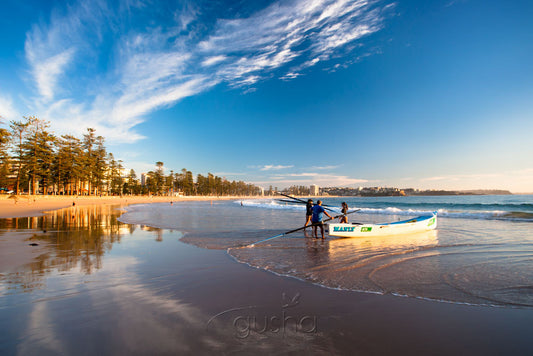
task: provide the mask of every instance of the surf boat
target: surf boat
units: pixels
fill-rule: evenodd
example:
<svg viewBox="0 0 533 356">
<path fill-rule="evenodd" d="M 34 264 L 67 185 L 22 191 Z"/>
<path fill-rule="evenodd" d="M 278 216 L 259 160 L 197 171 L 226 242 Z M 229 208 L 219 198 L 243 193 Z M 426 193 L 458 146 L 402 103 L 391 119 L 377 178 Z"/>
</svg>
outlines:
<svg viewBox="0 0 533 356">
<path fill-rule="evenodd" d="M 437 227 L 437 212 L 433 212 L 431 215 L 421 216 L 401 221 L 381 224 L 363 224 L 355 223 L 351 224 L 343 223 L 337 223 L 329 224 L 329 236 L 351 237 L 384 236 L 411 233 L 415 233 L 424 231 L 433 230 Z"/>
</svg>

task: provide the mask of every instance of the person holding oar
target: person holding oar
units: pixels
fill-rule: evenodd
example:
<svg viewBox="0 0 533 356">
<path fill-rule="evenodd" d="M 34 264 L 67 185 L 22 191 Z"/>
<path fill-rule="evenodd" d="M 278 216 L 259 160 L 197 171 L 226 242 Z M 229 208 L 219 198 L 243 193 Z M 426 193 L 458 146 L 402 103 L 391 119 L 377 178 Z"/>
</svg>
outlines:
<svg viewBox="0 0 533 356">
<path fill-rule="evenodd" d="M 275 239 L 281 237 L 285 236 L 292 233 L 303 230 L 307 228 L 307 225 L 301 227 L 287 231 L 271 237 L 266 238 L 256 242 L 251 243 L 244 245 L 235 246 L 235 248 L 251 248 L 258 244 Z M 339 215 L 332 218 L 329 214 L 330 218 L 323 221 L 321 222 L 323 223 L 330 220 L 341 217 L 343 215 Z M 347 214 L 345 215 L 354 213 L 359 211 L 362 209 L 355 209 L 357 210 L 350 211 L 346 213 Z"/>
<path fill-rule="evenodd" d="M 348 223 L 348 219 L 346 215 L 348 212 L 348 206 L 346 202 L 342 202 L 342 204 L 341 213 L 343 214 L 340 219 L 339 223 Z"/>
<path fill-rule="evenodd" d="M 322 220 L 323 218 L 323 213 L 331 219 L 335 219 L 322 207 L 322 201 L 318 200 L 316 205 L 313 206 L 312 221 L 313 230 L 313 234 L 315 238 L 318 238 L 317 234 L 317 230 L 319 226 L 321 230 L 321 236 L 323 240 L 324 238 L 324 225 Z"/>
<path fill-rule="evenodd" d="M 306 206 L 306 219 L 305 226 L 309 225 L 311 222 L 311 220 L 313 212 L 313 201 L 312 199 L 308 199 Z"/>
</svg>

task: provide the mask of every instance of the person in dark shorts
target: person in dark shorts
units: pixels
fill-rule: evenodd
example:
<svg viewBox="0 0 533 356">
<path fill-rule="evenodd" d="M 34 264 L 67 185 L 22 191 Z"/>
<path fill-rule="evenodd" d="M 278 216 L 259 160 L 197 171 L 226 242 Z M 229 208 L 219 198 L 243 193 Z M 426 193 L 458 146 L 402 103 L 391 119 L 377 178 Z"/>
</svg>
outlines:
<svg viewBox="0 0 533 356">
<path fill-rule="evenodd" d="M 318 200 L 316 205 L 313 206 L 312 222 L 313 228 L 313 234 L 315 238 L 318 238 L 317 233 L 317 228 L 320 226 L 322 239 L 324 239 L 324 227 L 322 219 L 323 219 L 323 214 L 324 214 L 330 218 L 333 219 L 333 217 L 321 206 L 323 201 L 319 200 Z"/>
<path fill-rule="evenodd" d="M 313 201 L 312 199 L 308 199 L 306 206 L 306 221 L 304 226 L 306 226 L 310 224 L 311 222 L 313 211 Z"/>
</svg>

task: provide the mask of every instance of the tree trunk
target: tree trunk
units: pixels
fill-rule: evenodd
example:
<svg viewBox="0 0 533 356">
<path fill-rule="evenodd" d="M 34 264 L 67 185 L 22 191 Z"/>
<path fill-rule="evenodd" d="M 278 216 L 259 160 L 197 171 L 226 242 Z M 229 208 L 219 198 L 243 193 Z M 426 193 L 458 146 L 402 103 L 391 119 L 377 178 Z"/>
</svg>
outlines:
<svg viewBox="0 0 533 356">
<path fill-rule="evenodd" d="M 31 195 L 35 195 L 36 191 L 35 185 L 36 187 L 35 178 L 35 174 L 33 171 L 31 179 L 32 183 L 31 188 Z"/>
</svg>

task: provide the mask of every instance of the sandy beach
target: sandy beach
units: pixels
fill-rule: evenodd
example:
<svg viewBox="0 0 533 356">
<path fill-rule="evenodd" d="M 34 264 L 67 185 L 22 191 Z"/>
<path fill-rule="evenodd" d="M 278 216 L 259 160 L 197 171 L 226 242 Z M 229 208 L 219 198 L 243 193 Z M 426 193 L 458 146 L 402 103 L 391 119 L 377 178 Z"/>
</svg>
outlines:
<svg viewBox="0 0 533 356">
<path fill-rule="evenodd" d="M 37 201 L 36 206 L 19 213 L 42 215 L 29 218 L 0 219 L 0 251 L 11 251 L 11 258 L 0 257 L 0 354 L 191 354 L 234 354 L 391 355 L 456 355 L 532 354 L 533 346 L 529 337 L 533 314 L 532 308 L 501 308 L 443 303 L 419 299 L 328 289 L 297 279 L 284 277 L 239 263 L 224 250 L 204 249 L 182 242 L 182 232 L 145 225 L 120 223 L 118 207 L 134 202 L 110 198 L 95 199 L 100 204 L 94 205 L 80 197 L 74 208 L 67 199 L 50 201 L 58 207 L 70 206 L 44 215 L 39 212 L 54 206 Z M 211 204 L 182 199 L 172 207 L 184 217 L 183 232 L 199 237 L 209 234 L 207 220 L 231 209 L 222 201 Z M 233 227 L 213 225 L 221 234 L 248 226 L 247 211 L 236 202 L 231 213 Z M 320 251 L 316 251 L 313 260 L 320 259 Z M 149 198 L 135 201 L 141 203 L 150 202 Z"/>
<path fill-rule="evenodd" d="M 6 194 L 0 194 L 0 218 L 30 217 L 37 216 L 42 216 L 45 212 L 75 206 L 113 205 L 114 204 L 125 205 L 143 203 L 190 201 L 245 199 L 250 199 L 250 197 L 222 196 L 221 197 L 205 196 L 183 196 L 177 197 L 155 196 L 106 196 L 102 197 L 88 196 L 61 196 L 45 195 L 30 196 L 26 195 L 20 196 L 16 199 Z M 263 197 L 254 197 L 257 199 Z"/>
</svg>

